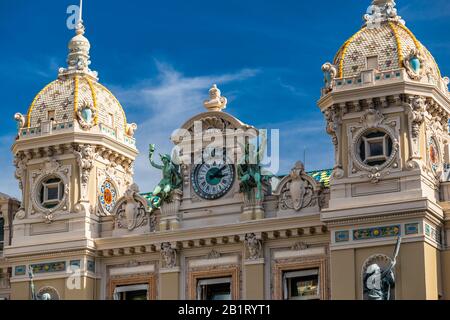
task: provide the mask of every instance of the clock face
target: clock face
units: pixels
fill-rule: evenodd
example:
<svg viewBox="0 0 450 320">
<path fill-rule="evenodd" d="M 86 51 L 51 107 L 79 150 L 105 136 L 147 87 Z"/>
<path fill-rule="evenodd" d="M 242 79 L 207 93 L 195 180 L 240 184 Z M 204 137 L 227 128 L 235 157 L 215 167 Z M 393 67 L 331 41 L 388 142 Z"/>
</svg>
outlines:
<svg viewBox="0 0 450 320">
<path fill-rule="evenodd" d="M 227 194 L 233 185 L 235 174 L 233 165 L 219 164 L 206 164 L 199 165 L 194 168 L 192 175 L 193 189 L 202 199 L 213 200 L 218 199 Z"/>
</svg>

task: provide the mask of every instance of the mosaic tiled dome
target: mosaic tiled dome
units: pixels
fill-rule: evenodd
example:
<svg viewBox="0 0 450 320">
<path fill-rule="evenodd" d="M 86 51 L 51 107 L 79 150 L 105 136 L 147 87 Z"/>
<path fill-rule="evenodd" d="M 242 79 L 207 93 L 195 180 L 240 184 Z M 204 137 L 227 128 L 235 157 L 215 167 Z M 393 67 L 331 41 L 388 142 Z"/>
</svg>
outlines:
<svg viewBox="0 0 450 320">
<path fill-rule="evenodd" d="M 436 79 L 441 79 L 441 75 L 438 67 L 433 57 L 427 49 L 419 42 L 411 31 L 404 25 L 404 21 L 397 14 L 394 1 L 374 1 L 377 7 L 374 14 L 365 16 L 367 23 L 358 32 L 345 42 L 336 55 L 333 63 L 337 70 L 337 78 L 345 78 L 357 76 L 363 71 L 367 69 L 367 57 L 378 57 L 378 71 L 385 72 L 405 67 L 405 62 L 415 49 L 423 60 L 424 73 L 432 75 Z"/>
<path fill-rule="evenodd" d="M 91 46 L 88 40 L 84 35 L 84 28 L 81 18 L 76 28 L 76 34 L 70 41 L 68 46 L 69 52 L 67 62 L 67 68 L 60 68 L 58 79 L 52 82 L 43 89 L 34 99 L 29 108 L 27 115 L 27 127 L 33 128 L 39 126 L 43 121 L 47 121 L 50 113 L 54 114 L 52 119 L 58 123 L 67 122 L 74 122 L 78 110 L 82 110 L 86 107 L 95 110 L 94 124 L 101 123 L 112 127 L 123 132 L 127 132 L 127 126 L 126 117 L 123 109 L 119 102 L 112 93 L 98 82 L 97 72 L 90 70 L 89 65 L 91 64 L 90 60 L 89 51 Z"/>
<path fill-rule="evenodd" d="M 96 124 L 101 123 L 110 125 L 108 116 L 112 113 L 114 121 L 113 126 L 119 130 L 126 130 L 126 117 L 122 107 L 119 102 L 109 90 L 96 81 L 89 77 L 81 75 L 77 76 L 60 78 L 52 82 L 43 89 L 34 99 L 29 109 L 27 120 L 28 127 L 38 127 L 42 121 L 47 120 L 49 111 L 55 111 L 55 121 L 59 123 L 62 122 L 73 122 L 78 108 L 88 105 L 97 110 L 97 115 Z"/>
</svg>

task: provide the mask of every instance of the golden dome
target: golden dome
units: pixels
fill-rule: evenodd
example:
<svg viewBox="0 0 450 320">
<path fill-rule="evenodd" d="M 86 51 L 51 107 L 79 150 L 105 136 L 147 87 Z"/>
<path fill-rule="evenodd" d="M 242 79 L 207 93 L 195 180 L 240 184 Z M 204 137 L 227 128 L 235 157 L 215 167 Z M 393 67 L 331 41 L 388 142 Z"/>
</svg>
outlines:
<svg viewBox="0 0 450 320">
<path fill-rule="evenodd" d="M 35 97 L 28 110 L 25 127 L 36 128 L 46 121 L 52 121 L 56 126 L 67 127 L 72 127 L 74 123 L 78 123 L 82 128 L 86 130 L 99 124 L 109 127 L 111 132 L 121 132 L 132 136 L 136 127 L 134 124 L 128 125 L 124 111 L 116 97 L 106 88 L 98 82 L 98 74 L 89 68 L 91 63 L 89 53 L 91 47 L 89 41 L 84 35 L 85 31 L 81 18 L 75 29 L 76 34 L 70 41 L 68 45 L 69 51 L 67 61 L 67 67 L 59 69 L 58 79 L 50 83 Z"/>
<path fill-rule="evenodd" d="M 40 126 L 41 122 L 49 120 L 49 114 L 53 115 L 55 123 L 71 123 L 75 121 L 78 110 L 84 106 L 88 106 L 96 111 L 94 120 L 95 124 L 101 123 L 108 126 L 112 126 L 123 132 L 127 131 L 127 126 L 126 117 L 123 109 L 119 102 L 111 92 L 99 83 L 88 76 L 78 75 L 70 77 L 61 77 L 47 85 L 34 99 L 28 110 L 27 117 L 27 127 L 36 127 Z M 114 119 L 112 124 L 110 119 Z"/>
<path fill-rule="evenodd" d="M 366 25 L 348 40 L 344 44 L 337 53 L 334 60 L 334 64 L 337 70 L 337 78 L 345 78 L 357 76 L 363 71 L 368 69 L 368 58 L 377 57 L 377 70 L 381 72 L 389 71 L 404 68 L 408 58 L 416 53 L 421 57 L 424 71 L 427 75 L 432 76 L 436 79 L 441 79 L 440 71 L 433 57 L 427 49 L 419 42 L 411 31 L 404 25 L 400 22 L 388 21 L 384 21 L 377 27 L 369 27 Z"/>
</svg>

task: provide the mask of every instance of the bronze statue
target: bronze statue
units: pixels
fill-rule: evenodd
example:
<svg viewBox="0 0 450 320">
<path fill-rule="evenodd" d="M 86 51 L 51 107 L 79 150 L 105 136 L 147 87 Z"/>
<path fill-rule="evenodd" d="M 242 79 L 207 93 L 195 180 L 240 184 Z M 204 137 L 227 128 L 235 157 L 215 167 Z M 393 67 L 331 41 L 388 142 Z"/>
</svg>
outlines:
<svg viewBox="0 0 450 320">
<path fill-rule="evenodd" d="M 237 167 L 238 177 L 240 181 L 240 190 L 241 192 L 249 194 L 256 188 L 256 200 L 262 200 L 263 196 L 263 182 L 270 177 L 262 174 L 261 169 L 261 162 L 263 158 L 267 141 L 267 137 L 264 131 L 261 134 L 262 140 L 259 148 L 252 144 L 248 143 L 245 146 L 241 145 L 242 150 L 244 150 L 244 155 Z"/>
<path fill-rule="evenodd" d="M 165 202 L 170 201 L 171 195 L 173 190 L 181 188 L 182 184 L 182 177 L 180 171 L 180 166 L 172 161 L 171 156 L 167 154 L 163 155 L 160 154 L 160 158 L 162 162 L 162 165 L 156 164 L 153 158 L 155 149 L 155 145 L 151 144 L 149 151 L 149 158 L 150 162 L 153 167 L 162 171 L 162 179 L 153 191 L 152 196 L 151 205 L 156 208 L 159 208 L 162 203 Z"/>
</svg>

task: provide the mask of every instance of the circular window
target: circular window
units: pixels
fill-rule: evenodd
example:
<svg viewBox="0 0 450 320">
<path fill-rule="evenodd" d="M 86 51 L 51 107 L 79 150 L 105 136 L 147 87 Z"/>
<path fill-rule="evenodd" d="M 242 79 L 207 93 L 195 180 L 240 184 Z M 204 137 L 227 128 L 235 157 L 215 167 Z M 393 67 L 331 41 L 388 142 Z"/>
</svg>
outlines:
<svg viewBox="0 0 450 320">
<path fill-rule="evenodd" d="M 49 209 L 53 209 L 57 207 L 61 202 L 64 196 L 64 185 L 62 181 L 59 177 L 55 176 L 52 176 L 44 178 L 40 183 L 37 196 L 39 204 L 44 208 Z"/>
<path fill-rule="evenodd" d="M 391 156 L 393 152 L 393 143 L 392 139 L 389 134 L 383 131 L 376 129 L 378 130 L 367 131 L 360 139 L 358 145 L 358 151 L 359 157 L 361 162 L 368 166 L 379 166 L 385 164 Z"/>
<path fill-rule="evenodd" d="M 100 188 L 100 193 L 99 197 L 100 203 L 103 209 L 109 213 L 113 213 L 112 212 L 116 203 L 117 197 L 117 193 L 116 189 L 113 184 L 110 180 L 105 180 L 105 181 Z"/>
</svg>

